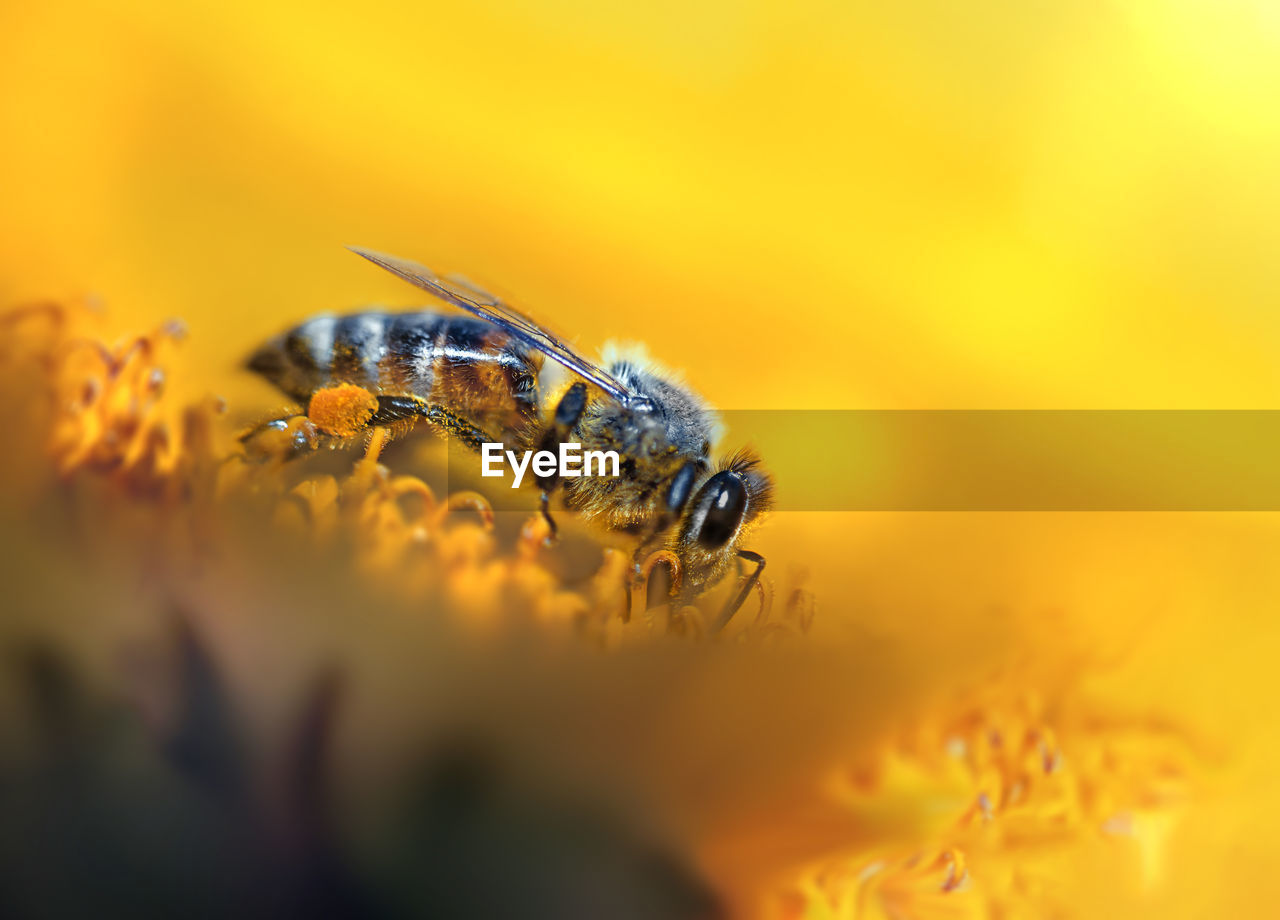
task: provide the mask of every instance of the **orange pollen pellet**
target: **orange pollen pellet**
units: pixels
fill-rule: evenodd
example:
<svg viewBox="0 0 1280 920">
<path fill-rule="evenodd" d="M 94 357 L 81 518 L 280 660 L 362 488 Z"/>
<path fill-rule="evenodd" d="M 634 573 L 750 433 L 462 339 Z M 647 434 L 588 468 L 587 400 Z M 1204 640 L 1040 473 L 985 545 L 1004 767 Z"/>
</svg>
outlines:
<svg viewBox="0 0 1280 920">
<path fill-rule="evenodd" d="M 323 432 L 336 437 L 351 437 L 360 432 L 379 406 L 376 397 L 367 390 L 358 386 L 345 383 L 317 390 L 311 397 L 308 409 L 308 418 Z"/>
</svg>

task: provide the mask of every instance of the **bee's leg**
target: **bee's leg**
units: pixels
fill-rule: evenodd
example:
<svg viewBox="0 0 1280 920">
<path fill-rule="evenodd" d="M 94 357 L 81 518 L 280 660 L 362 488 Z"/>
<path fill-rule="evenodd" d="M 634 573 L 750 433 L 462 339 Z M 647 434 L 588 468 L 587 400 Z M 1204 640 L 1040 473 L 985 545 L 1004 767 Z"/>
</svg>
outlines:
<svg viewBox="0 0 1280 920">
<path fill-rule="evenodd" d="M 646 609 L 651 609 L 665 604 L 670 605 L 674 603 L 675 592 L 673 589 L 677 580 L 673 577 L 674 566 L 667 564 L 653 566 L 645 583 L 646 601 Z"/>
<path fill-rule="evenodd" d="M 748 550 L 737 550 L 738 558 L 757 564 L 755 570 L 749 575 L 736 595 L 725 605 L 711 629 L 712 634 L 722 630 L 742 605 L 759 580 L 766 563 L 765 558 L 759 554 Z"/>
<path fill-rule="evenodd" d="M 308 418 L 304 413 L 290 413 L 271 418 L 251 428 L 239 436 L 238 440 L 245 452 L 245 457 L 254 462 L 262 462 L 273 459 L 286 461 L 313 451 L 325 444 L 328 439 Z"/>
<path fill-rule="evenodd" d="M 682 595 L 680 590 L 683 579 L 683 571 L 679 557 L 668 550 L 658 550 L 647 555 L 643 564 L 639 565 L 637 573 L 637 585 L 643 585 L 645 596 L 645 610 L 651 609 L 665 604 L 673 614 Z"/>
<path fill-rule="evenodd" d="M 378 395 L 377 400 L 377 408 L 366 424 L 370 427 L 389 426 L 394 427 L 398 423 L 421 417 L 425 414 L 424 404 L 412 397 Z"/>
<path fill-rule="evenodd" d="M 460 415 L 442 406 L 420 403 L 416 411 L 417 415 L 436 427 L 438 431 L 449 437 L 457 438 L 461 443 L 470 449 L 479 452 L 485 443 L 498 440 L 477 427 Z"/>
<path fill-rule="evenodd" d="M 570 386 L 557 405 L 552 422 L 541 438 L 537 448 L 559 455 L 559 445 L 567 440 L 583 414 L 587 403 L 587 389 L 584 383 L 578 382 Z M 551 494 L 559 484 L 558 473 L 545 477 L 537 477 L 536 483 L 541 490 L 540 511 L 550 530 L 550 538 L 554 540 L 559 531 L 549 511 Z"/>
<path fill-rule="evenodd" d="M 391 441 L 409 432 L 413 427 L 416 420 L 423 417 L 423 404 L 411 397 L 377 395 L 375 412 L 363 423 L 359 436 L 364 436 L 366 445 L 365 460 L 376 462 L 387 444 Z"/>
<path fill-rule="evenodd" d="M 417 418 L 425 414 L 424 404 L 411 397 L 389 396 L 376 396 L 377 407 L 368 419 L 353 426 L 350 431 L 338 433 L 324 427 L 324 423 L 313 418 L 309 411 L 289 411 L 259 424 L 238 437 L 250 456 L 258 461 L 273 457 L 287 460 L 325 447 L 338 448 L 350 446 L 367 433 L 383 430 L 387 439 L 403 434 Z"/>
<path fill-rule="evenodd" d="M 548 525 L 549 531 L 548 540 L 555 541 L 558 536 L 558 528 L 549 510 L 550 500 L 550 492 L 545 489 L 541 492 L 539 509 L 542 517 Z"/>
<path fill-rule="evenodd" d="M 285 431 L 293 419 L 300 417 L 296 414 L 290 414 L 268 419 L 258 424 L 238 435 L 237 440 L 240 444 L 246 444 L 268 431 Z"/>
</svg>

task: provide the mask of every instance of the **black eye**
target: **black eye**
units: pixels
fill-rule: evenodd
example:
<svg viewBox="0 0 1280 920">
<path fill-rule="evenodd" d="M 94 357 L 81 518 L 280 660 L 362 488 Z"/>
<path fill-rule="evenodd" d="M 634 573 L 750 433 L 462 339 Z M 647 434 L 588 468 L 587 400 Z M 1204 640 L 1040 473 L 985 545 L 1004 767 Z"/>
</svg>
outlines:
<svg viewBox="0 0 1280 920">
<path fill-rule="evenodd" d="M 732 471 L 723 471 L 710 478 L 700 491 L 698 498 L 698 508 L 704 512 L 697 534 L 697 540 L 702 547 L 712 550 L 721 548 L 732 539 L 739 527 L 746 510 L 747 500 L 746 488 L 740 476 Z"/>
<path fill-rule="evenodd" d="M 667 506 L 670 511 L 677 512 L 682 508 L 688 499 L 696 476 L 697 464 L 691 461 L 684 465 L 681 469 L 673 478 L 667 496 Z"/>
</svg>

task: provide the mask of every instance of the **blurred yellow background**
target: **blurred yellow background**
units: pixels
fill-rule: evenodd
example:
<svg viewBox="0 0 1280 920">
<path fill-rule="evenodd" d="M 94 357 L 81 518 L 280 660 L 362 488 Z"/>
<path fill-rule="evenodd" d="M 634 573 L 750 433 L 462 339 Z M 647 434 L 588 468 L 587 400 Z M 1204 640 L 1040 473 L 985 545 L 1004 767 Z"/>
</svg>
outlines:
<svg viewBox="0 0 1280 920">
<path fill-rule="evenodd" d="M 597 4 L 532 0 L 523 3 L 205 4 L 77 3 L 7 4 L 0 14 L 4 209 L 0 262 L 5 298 L 97 291 L 119 311 L 180 312 L 191 324 L 211 373 L 286 320 L 382 298 L 411 303 L 410 293 L 339 249 L 362 244 L 453 267 L 505 288 L 592 347 L 611 336 L 641 336 L 724 407 L 1271 407 L 1277 387 L 1274 240 L 1280 124 L 1272 112 L 1280 75 L 1280 14 L 1263 2 L 1028 4 L 1010 2 Z"/>
<path fill-rule="evenodd" d="M 721 408 L 1275 408 L 1280 401 L 1280 266 L 1274 254 L 1280 209 L 1280 11 L 1260 0 L 1047 4 L 913 0 L 889 4 L 801 2 L 604 4 L 556 0 L 465 3 L 9 3 L 0 10 L 0 301 L 98 294 L 122 329 L 179 316 L 189 323 L 191 375 L 247 411 L 277 399 L 235 366 L 260 339 L 312 313 L 374 302 L 415 304 L 414 292 L 341 249 L 360 244 L 458 270 L 511 295 L 591 351 L 609 338 L 641 339 Z M 1266 515 L 786 515 L 760 536 L 778 571 L 805 560 L 827 621 L 896 637 L 922 630 L 1000 631 L 994 608 L 1062 618 L 1064 633 L 1106 647 L 1133 642 L 1137 651 L 1099 685 L 1112 699 L 1186 724 L 1224 754 L 1213 790 L 1167 845 L 1141 901 L 1160 916 L 1251 916 L 1280 893 L 1270 862 L 1280 843 L 1280 796 L 1271 777 L 1274 758 L 1278 520 Z M 1089 916 L 1102 916 L 1109 891 L 1077 878 Z"/>
</svg>

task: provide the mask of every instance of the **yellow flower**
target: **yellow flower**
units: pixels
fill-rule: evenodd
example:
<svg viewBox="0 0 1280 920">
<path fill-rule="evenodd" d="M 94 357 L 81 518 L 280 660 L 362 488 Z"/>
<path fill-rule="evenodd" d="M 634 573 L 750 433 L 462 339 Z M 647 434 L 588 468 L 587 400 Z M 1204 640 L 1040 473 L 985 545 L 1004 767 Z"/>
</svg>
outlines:
<svg viewBox="0 0 1280 920">
<path fill-rule="evenodd" d="M 1195 787 L 1198 759 L 1181 733 L 1145 721 L 1072 704 L 1073 686 L 1058 688 L 1051 705 L 1031 694 L 982 692 L 911 727 L 870 764 L 839 778 L 840 803 L 872 823 L 888 820 L 918 828 L 919 838 L 907 846 L 874 849 L 814 865 L 780 902 L 779 914 L 821 918 L 866 918 L 1030 917 L 1072 913 L 1072 893 L 1057 889 L 1052 860 L 1099 843 L 1113 847 L 1113 858 L 1132 864 L 1146 885 L 1158 884 L 1165 869 L 1161 847 Z"/>
<path fill-rule="evenodd" d="M 887 665 L 870 641 L 775 646 L 777 636 L 804 637 L 813 623 L 813 597 L 789 585 L 780 604 L 762 587 L 758 609 L 741 611 L 730 641 L 709 644 L 703 607 L 643 611 L 648 570 L 632 585 L 625 553 L 581 543 L 572 552 L 592 566 L 570 583 L 537 514 L 502 530 L 497 512 L 476 492 L 437 495 L 421 476 L 392 471 L 381 432 L 328 472 L 288 458 L 302 416 L 246 449 L 215 398 L 181 402 L 168 383 L 183 372 L 180 327 L 167 322 L 148 334 L 103 338 L 103 317 L 84 308 L 47 304 L 5 314 L 9 426 L 29 425 L 51 474 L 24 498 L 41 515 L 72 494 L 86 532 L 75 545 L 92 560 L 111 546 L 112 579 L 146 576 L 159 594 L 198 612 L 203 628 L 224 638 L 230 668 L 253 655 L 238 634 L 264 634 L 305 649 L 336 627 L 354 650 L 347 665 L 374 687 L 399 672 L 402 691 L 414 685 L 386 644 L 402 641 L 407 617 L 431 622 L 421 653 L 433 659 L 450 647 L 479 675 L 456 679 L 474 699 L 452 701 L 431 718 L 482 726 L 535 761 L 548 758 L 567 777 L 599 764 L 622 798 L 637 797 L 736 914 L 788 918 L 932 918 L 1073 915 L 1073 893 L 1063 888 L 1063 867 L 1100 847 L 1146 888 L 1159 887 L 1167 874 L 1164 847 L 1197 787 L 1200 761 L 1182 729 L 1087 698 L 1084 688 L 1097 669 L 1095 657 L 1065 645 L 1053 656 L 960 677 L 919 671 L 934 653 L 930 641 Z M 543 720 L 489 723 L 472 708 L 493 694 L 504 700 L 535 673 L 543 684 L 518 706 L 565 719 L 565 693 L 575 709 L 558 751 L 527 734 Z M 610 712 L 602 743 L 593 695 L 617 705 L 638 693 L 653 694 L 652 704 Z M 335 419 L 363 411 L 357 393 L 337 392 L 330 408 Z M 529 660 L 514 666 L 511 642 L 525 643 Z M 118 616 L 118 599 L 103 602 L 103 617 Z M 601 648 L 620 672 L 604 677 Z M 450 638 L 447 621 L 478 641 Z M 246 621 L 240 607 L 259 610 L 260 622 Z M 567 649 L 554 637 L 577 637 Z"/>
</svg>

